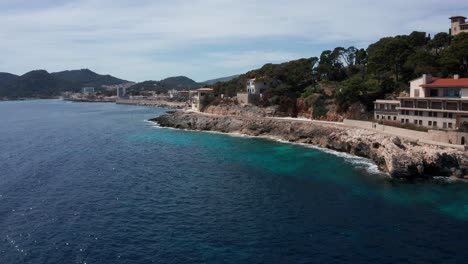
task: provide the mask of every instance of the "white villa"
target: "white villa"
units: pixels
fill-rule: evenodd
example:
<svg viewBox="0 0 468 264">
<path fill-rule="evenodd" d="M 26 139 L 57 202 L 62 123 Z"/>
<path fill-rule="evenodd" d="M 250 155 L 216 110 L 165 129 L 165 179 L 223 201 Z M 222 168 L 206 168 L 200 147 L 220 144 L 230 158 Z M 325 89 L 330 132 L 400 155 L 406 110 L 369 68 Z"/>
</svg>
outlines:
<svg viewBox="0 0 468 264">
<path fill-rule="evenodd" d="M 266 81 L 260 80 L 258 80 L 255 78 L 253 79 L 248 80 L 246 89 L 247 93 L 252 94 L 261 94 L 265 92 L 269 87 L 270 89 L 270 83 Z"/>
<path fill-rule="evenodd" d="M 246 87 L 246 91 L 237 93 L 237 100 L 242 104 L 254 104 L 258 103 L 264 92 L 271 87 L 271 82 L 267 82 L 267 81 L 254 78 L 255 79 L 249 79 L 247 82 Z"/>
</svg>

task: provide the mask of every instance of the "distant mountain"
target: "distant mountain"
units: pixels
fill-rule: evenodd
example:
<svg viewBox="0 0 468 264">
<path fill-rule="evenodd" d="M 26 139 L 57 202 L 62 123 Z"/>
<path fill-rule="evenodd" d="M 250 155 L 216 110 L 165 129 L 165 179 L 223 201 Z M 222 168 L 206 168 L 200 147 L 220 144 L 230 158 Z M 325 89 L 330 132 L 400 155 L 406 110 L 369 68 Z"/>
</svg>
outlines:
<svg viewBox="0 0 468 264">
<path fill-rule="evenodd" d="M 35 70 L 15 78 L 4 86 L 0 86 L 0 97 L 13 98 L 29 98 L 36 97 L 40 98 L 58 96 L 65 91 L 76 91 L 80 89 L 80 86 L 76 84 L 57 78 L 44 70 Z"/>
<path fill-rule="evenodd" d="M 82 69 L 83 70 L 60 71 L 62 72 L 49 73 L 44 70 L 35 70 L 27 73 L 21 76 L 17 76 L 9 73 L 0 73 L 0 97 L 7 98 L 22 98 L 45 97 L 59 96 L 63 91 L 79 91 L 83 87 L 90 86 L 98 88 L 104 85 L 111 85 L 127 83 L 129 82 L 109 75 L 101 75 L 87 69 Z"/>
<path fill-rule="evenodd" d="M 179 76 L 175 77 L 172 77 L 157 81 L 150 80 L 138 83 L 130 87 L 129 91 L 139 92 L 137 91 L 147 91 L 166 92 L 173 89 L 180 90 L 190 90 L 197 89 L 203 86 L 203 84 L 198 83 L 191 79 L 187 77 L 183 76 Z"/>
<path fill-rule="evenodd" d="M 161 80 L 159 83 L 164 86 L 173 87 L 179 87 L 179 89 L 190 89 L 199 88 L 200 84 L 189 78 L 184 76 L 178 76 L 176 77 L 172 77 Z M 176 89 L 178 88 L 173 88 Z"/>
<path fill-rule="evenodd" d="M 80 70 L 63 71 L 52 73 L 54 77 L 76 84 L 83 87 L 86 86 L 99 87 L 103 85 L 113 85 L 127 83 L 130 81 L 123 80 L 109 75 L 101 75 L 94 72 L 88 69 L 82 69 Z"/>
<path fill-rule="evenodd" d="M 13 74 L 8 73 L 0 72 L 0 87 L 7 85 L 9 83 L 10 83 L 17 78 L 18 78 L 18 76 Z"/>
<path fill-rule="evenodd" d="M 231 76 L 225 77 L 209 80 L 202 82 L 202 84 L 207 85 L 211 85 L 221 82 L 226 82 L 238 77 L 240 76 L 238 75 L 235 75 Z"/>
</svg>

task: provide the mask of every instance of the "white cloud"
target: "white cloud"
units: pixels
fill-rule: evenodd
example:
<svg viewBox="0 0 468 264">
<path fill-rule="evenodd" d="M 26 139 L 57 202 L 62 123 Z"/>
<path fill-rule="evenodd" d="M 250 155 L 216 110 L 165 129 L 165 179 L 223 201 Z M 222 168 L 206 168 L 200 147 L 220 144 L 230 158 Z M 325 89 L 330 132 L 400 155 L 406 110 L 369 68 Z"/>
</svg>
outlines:
<svg viewBox="0 0 468 264">
<path fill-rule="evenodd" d="M 447 17 L 454 13 L 468 12 L 468 5 L 456 0 L 445 0 L 443 4 L 436 0 L 397 0 L 381 2 L 366 0 L 330 0 L 326 1 L 294 0 L 285 1 L 275 0 L 196 0 L 190 1 L 176 0 L 142 1 L 120 0 L 83 0 L 66 2 L 59 5 L 50 0 L 41 5 L 35 2 L 34 8 L 28 7 L 29 1 L 0 1 L 0 49 L 3 53 L 0 62 L 0 71 L 10 71 L 20 73 L 37 68 L 44 68 L 52 71 L 86 67 L 128 79 L 137 80 L 162 78 L 171 75 L 186 74 L 201 80 L 215 77 L 231 69 L 230 75 L 264 63 L 318 55 L 313 45 L 334 47 L 337 42 L 364 45 L 385 36 L 408 33 L 413 30 L 433 32 L 446 31 L 449 26 Z M 237 49 L 240 42 L 253 43 L 266 39 L 281 39 L 283 43 L 291 43 L 279 49 L 266 46 L 264 51 L 257 47 Z M 310 43 L 311 53 L 295 51 L 293 47 L 299 43 Z M 188 57 L 185 62 L 177 55 L 182 51 Z M 211 47 L 217 47 L 217 52 L 210 51 Z"/>
</svg>

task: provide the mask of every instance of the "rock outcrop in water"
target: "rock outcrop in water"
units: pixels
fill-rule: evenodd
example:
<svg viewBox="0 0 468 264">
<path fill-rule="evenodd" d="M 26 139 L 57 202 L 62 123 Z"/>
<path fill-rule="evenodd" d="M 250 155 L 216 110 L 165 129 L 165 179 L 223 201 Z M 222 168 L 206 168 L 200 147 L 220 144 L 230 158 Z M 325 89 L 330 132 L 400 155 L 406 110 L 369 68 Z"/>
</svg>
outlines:
<svg viewBox="0 0 468 264">
<path fill-rule="evenodd" d="M 468 178 L 468 158 L 465 152 L 460 150 L 435 146 L 408 140 L 393 136 L 389 136 L 367 130 L 347 127 L 330 124 L 321 124 L 297 120 L 283 120 L 265 117 L 261 118 L 249 117 L 213 115 L 178 111 L 163 115 L 151 120 L 163 127 L 205 131 L 215 131 L 227 133 L 237 133 L 255 136 L 272 137 L 289 141 L 314 145 L 367 158 L 375 162 L 381 170 L 389 173 L 392 177 L 401 178 L 427 178 L 433 176 L 455 176 L 459 178 Z"/>
</svg>

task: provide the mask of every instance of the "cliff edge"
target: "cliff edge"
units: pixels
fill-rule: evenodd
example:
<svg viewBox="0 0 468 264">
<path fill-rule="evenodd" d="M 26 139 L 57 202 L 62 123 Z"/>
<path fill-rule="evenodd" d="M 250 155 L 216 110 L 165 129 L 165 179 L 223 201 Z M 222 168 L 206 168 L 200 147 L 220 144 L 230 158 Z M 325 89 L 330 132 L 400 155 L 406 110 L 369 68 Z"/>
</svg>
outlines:
<svg viewBox="0 0 468 264">
<path fill-rule="evenodd" d="M 468 179 L 468 157 L 464 151 L 450 148 L 445 148 L 385 135 L 364 129 L 351 128 L 330 124 L 320 124 L 306 121 L 271 118 L 265 117 L 261 118 L 251 117 L 214 115 L 189 112 L 177 111 L 162 115 L 151 120 L 163 127 L 204 131 L 215 131 L 227 133 L 237 133 L 255 136 L 267 136 L 294 142 L 310 144 L 370 159 L 376 163 L 382 171 L 388 172 L 394 178 L 429 178 L 435 176 L 455 177 Z"/>
</svg>

